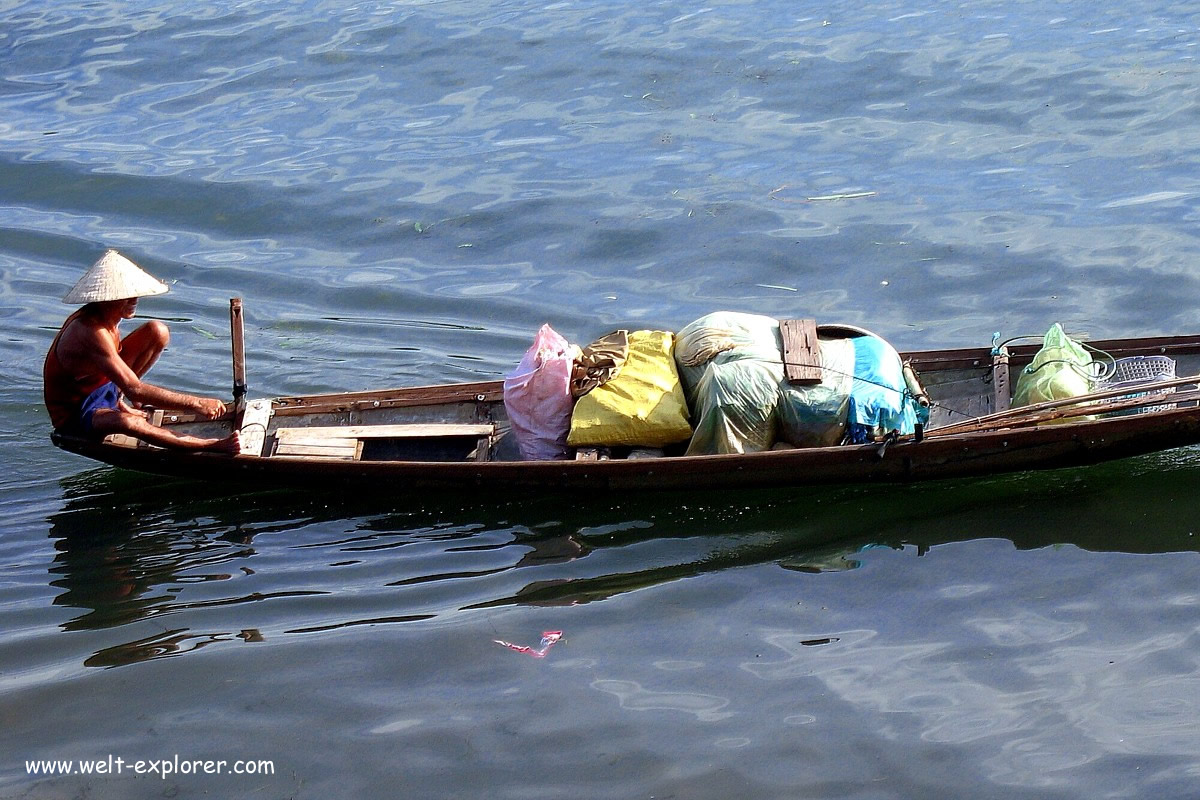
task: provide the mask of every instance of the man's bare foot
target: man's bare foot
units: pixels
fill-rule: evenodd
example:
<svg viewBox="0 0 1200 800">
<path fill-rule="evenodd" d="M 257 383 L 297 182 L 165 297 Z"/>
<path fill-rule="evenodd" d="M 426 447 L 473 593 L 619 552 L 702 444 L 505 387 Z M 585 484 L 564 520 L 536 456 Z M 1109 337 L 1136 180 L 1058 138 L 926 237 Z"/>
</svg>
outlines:
<svg viewBox="0 0 1200 800">
<path fill-rule="evenodd" d="M 228 455 L 239 455 L 241 451 L 240 435 L 238 431 L 234 431 L 231 435 L 222 439 L 209 440 L 207 444 L 199 448 L 204 451 L 222 453 Z"/>
</svg>

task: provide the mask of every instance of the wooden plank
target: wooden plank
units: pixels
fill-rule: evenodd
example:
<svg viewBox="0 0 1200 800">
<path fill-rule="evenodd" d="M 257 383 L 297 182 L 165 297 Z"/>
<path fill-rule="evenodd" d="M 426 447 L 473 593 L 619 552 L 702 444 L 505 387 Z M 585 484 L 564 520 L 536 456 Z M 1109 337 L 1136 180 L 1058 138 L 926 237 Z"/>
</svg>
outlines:
<svg viewBox="0 0 1200 800">
<path fill-rule="evenodd" d="M 276 398 L 276 415 L 295 415 L 318 412 L 382 409 L 484 402 L 501 402 L 503 397 L 503 381 L 488 381 L 483 382 L 403 388 L 369 391 Z"/>
<path fill-rule="evenodd" d="M 116 433 L 104 436 L 103 443 L 121 447 L 132 448 L 142 446 L 143 442 L 135 437 L 124 434 Z"/>
<path fill-rule="evenodd" d="M 298 456 L 342 460 L 357 460 L 361 457 L 362 445 L 362 440 L 354 438 L 329 438 L 287 441 L 276 439 L 274 456 Z"/>
<path fill-rule="evenodd" d="M 258 456 L 262 455 L 266 437 L 267 426 L 272 415 L 271 401 L 267 399 L 256 399 L 247 403 L 243 414 L 240 430 L 240 453 L 244 455 Z"/>
<path fill-rule="evenodd" d="M 993 410 L 997 412 L 1007 411 L 1011 406 L 1011 400 L 1012 394 L 1010 384 L 1009 352 L 1007 346 L 1002 346 L 994 353 L 992 366 L 994 398 Z"/>
<path fill-rule="evenodd" d="M 993 408 L 994 397 L 990 397 L 986 395 L 981 394 L 969 398 L 967 404 L 965 412 L 968 417 L 972 418 L 976 418 L 993 413 L 994 407 Z"/>
<path fill-rule="evenodd" d="M 456 436 L 471 437 L 482 437 L 494 435 L 495 424 L 426 423 L 428 424 L 399 424 L 278 428 L 274 433 L 278 440 L 313 440 L 321 438 L 410 438 Z"/>
<path fill-rule="evenodd" d="M 784 319 L 779 321 L 783 345 L 783 355 L 786 379 L 790 383 L 800 385 L 815 385 L 821 382 L 822 374 L 816 324 L 815 319 Z"/>
</svg>

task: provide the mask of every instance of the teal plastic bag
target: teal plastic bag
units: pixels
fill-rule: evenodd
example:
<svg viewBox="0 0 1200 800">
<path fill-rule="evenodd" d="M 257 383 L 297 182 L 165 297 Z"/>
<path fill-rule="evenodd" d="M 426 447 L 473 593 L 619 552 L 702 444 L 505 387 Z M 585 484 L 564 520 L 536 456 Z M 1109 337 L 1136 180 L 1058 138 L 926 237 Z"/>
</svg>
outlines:
<svg viewBox="0 0 1200 800">
<path fill-rule="evenodd" d="M 908 390 L 903 373 L 903 363 L 898 353 L 889 343 L 875 335 L 855 337 L 853 341 L 855 359 L 854 382 L 851 391 L 848 423 L 852 432 L 857 428 L 878 437 L 896 430 L 901 436 L 913 433 L 918 422 L 927 422 L 927 410 L 920 407 Z"/>
<path fill-rule="evenodd" d="M 1092 377 L 1094 370 L 1092 356 L 1081 344 L 1066 335 L 1060 324 L 1055 323 L 1045 335 L 1042 348 L 1036 353 L 1032 362 L 1020 372 L 1012 400 L 1012 406 L 1017 407 L 1078 396 L 1092 392 L 1094 385 Z"/>
</svg>

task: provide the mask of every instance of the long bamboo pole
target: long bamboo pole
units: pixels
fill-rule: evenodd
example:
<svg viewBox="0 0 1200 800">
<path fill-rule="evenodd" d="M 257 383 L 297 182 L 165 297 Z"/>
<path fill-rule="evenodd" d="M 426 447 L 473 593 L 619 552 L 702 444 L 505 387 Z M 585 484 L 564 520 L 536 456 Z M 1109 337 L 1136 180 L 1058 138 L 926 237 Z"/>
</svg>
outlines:
<svg viewBox="0 0 1200 800">
<path fill-rule="evenodd" d="M 1181 386 L 1200 384 L 1200 376 L 1194 375 L 1167 381 L 1157 382 L 1139 387 L 1124 387 L 1085 394 L 1074 397 L 1028 405 L 974 418 L 925 432 L 926 436 L 939 436 L 997 427 L 1029 424 L 1076 416 L 1104 413 L 1146 406 L 1197 399 L 1199 393 L 1191 392 L 1176 394 L 1168 393 L 1164 390 Z M 1097 401 L 1118 398 L 1114 402 L 1101 405 L 1094 405 Z M 1144 396 L 1124 399 L 1127 395 L 1136 393 Z"/>
</svg>

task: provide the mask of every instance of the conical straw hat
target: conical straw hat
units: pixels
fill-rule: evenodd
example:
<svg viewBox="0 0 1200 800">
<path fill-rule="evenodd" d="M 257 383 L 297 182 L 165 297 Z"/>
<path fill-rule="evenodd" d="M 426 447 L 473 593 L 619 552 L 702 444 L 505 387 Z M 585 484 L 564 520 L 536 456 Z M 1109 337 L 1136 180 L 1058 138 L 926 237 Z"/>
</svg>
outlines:
<svg viewBox="0 0 1200 800">
<path fill-rule="evenodd" d="M 147 273 L 131 261 L 113 250 L 108 250 L 89 269 L 63 299 L 66 304 L 84 304 L 94 302 L 102 302 L 162 294 L 168 292 L 168 286 Z"/>
</svg>

